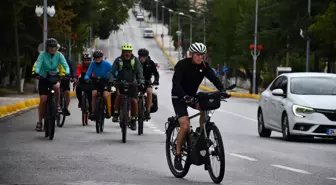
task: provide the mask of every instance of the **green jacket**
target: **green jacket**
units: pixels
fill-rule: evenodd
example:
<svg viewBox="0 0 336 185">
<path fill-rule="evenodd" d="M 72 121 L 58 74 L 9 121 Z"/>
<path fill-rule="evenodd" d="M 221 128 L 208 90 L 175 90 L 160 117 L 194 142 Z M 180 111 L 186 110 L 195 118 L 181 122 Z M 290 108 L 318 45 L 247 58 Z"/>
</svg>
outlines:
<svg viewBox="0 0 336 185">
<path fill-rule="evenodd" d="M 49 52 L 44 51 L 42 52 L 41 52 L 36 62 L 35 73 L 40 75 L 44 77 L 47 77 L 47 72 L 52 71 L 56 72 L 60 72 L 58 68 L 59 64 L 65 69 L 65 73 L 68 74 L 70 73 L 70 69 L 63 54 L 57 51 L 52 57 Z"/>
</svg>

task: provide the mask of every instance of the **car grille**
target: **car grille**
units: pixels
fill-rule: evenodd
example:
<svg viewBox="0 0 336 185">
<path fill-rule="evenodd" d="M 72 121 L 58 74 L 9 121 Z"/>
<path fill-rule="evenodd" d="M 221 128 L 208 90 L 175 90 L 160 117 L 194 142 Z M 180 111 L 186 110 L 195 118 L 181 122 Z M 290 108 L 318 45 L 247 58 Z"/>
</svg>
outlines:
<svg viewBox="0 0 336 185">
<path fill-rule="evenodd" d="M 324 115 L 330 120 L 332 121 L 336 121 L 336 110 L 332 110 L 320 109 L 315 109 L 315 111 Z"/>
</svg>

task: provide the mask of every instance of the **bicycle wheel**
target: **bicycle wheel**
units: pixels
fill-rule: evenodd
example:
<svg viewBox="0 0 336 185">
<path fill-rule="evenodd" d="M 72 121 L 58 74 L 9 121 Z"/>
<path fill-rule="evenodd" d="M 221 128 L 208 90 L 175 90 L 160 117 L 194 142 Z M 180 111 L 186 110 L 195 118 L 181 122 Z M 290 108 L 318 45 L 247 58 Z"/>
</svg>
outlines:
<svg viewBox="0 0 336 185">
<path fill-rule="evenodd" d="M 88 104 L 86 96 L 84 92 L 82 92 L 81 104 L 82 120 L 82 124 L 83 126 L 88 125 Z"/>
<path fill-rule="evenodd" d="M 100 109 L 100 101 L 102 101 L 100 97 L 98 95 L 97 99 L 96 114 L 96 122 L 95 120 L 96 124 L 96 132 L 99 133 L 100 133 L 100 123 L 101 125 L 100 120 L 100 111 L 102 111 L 98 109 Z"/>
<path fill-rule="evenodd" d="M 66 116 L 63 111 L 60 115 L 59 113 L 59 118 L 57 118 L 57 123 L 58 127 L 61 127 L 59 128 L 63 127 L 65 122 Z M 61 92 L 60 97 L 60 106 L 62 110 L 64 110 L 66 105 L 66 100 L 63 92 Z"/>
<path fill-rule="evenodd" d="M 100 117 L 99 115 L 100 121 L 100 132 L 103 132 L 104 128 L 105 113 L 105 105 L 104 101 L 105 102 L 103 98 L 101 102 L 100 100 L 100 109 L 98 110 L 102 110 L 104 111 L 100 111 Z"/>
<path fill-rule="evenodd" d="M 175 125 L 169 125 L 166 132 L 166 142 L 165 147 L 166 153 L 166 157 L 169 168 L 173 175 L 178 178 L 183 178 L 188 173 L 191 164 L 189 160 L 189 150 L 187 142 L 183 145 L 181 155 L 183 159 L 185 156 L 184 163 L 185 161 L 183 170 L 181 171 L 176 170 L 174 166 L 174 158 L 176 154 L 176 144 L 177 140 L 178 139 L 174 138 L 174 131 L 179 129 L 180 128 Z M 171 156 L 171 151 L 174 154 L 172 155 Z M 177 137 L 177 133 L 176 131 L 176 135 Z M 187 138 L 186 141 L 188 140 Z"/>
<path fill-rule="evenodd" d="M 142 96 L 140 99 L 139 97 L 138 106 L 138 135 L 139 135 L 143 134 L 144 114 L 144 104 Z"/>
<path fill-rule="evenodd" d="M 49 140 L 53 140 L 55 131 L 55 121 L 58 113 L 56 113 L 56 107 L 54 98 L 53 97 L 50 101 L 49 99 L 49 113 L 47 121 L 48 128 L 49 134 Z"/>
<path fill-rule="evenodd" d="M 212 125 L 209 127 L 208 134 L 208 139 L 210 143 L 212 143 L 208 151 L 213 151 L 210 153 L 208 153 L 208 172 L 213 182 L 218 184 L 223 180 L 225 171 L 225 153 L 224 146 L 220 132 L 217 126 L 216 125 Z M 212 167 L 211 161 L 211 157 L 214 156 L 215 156 L 216 159 L 220 161 L 220 165 L 219 166 L 220 168 L 217 176 L 215 175 L 213 165 Z M 211 131 L 212 131 L 216 144 L 214 147 L 214 142 L 210 141 L 210 137 Z M 214 165 L 217 166 L 219 165 Z"/>
<path fill-rule="evenodd" d="M 125 143 L 126 143 L 127 135 L 128 119 L 129 118 L 128 111 L 128 106 L 127 99 L 124 97 L 123 96 L 121 103 L 122 101 L 121 114 L 120 121 L 122 129 L 122 142 Z"/>
<path fill-rule="evenodd" d="M 45 133 L 45 137 L 49 137 L 49 133 L 48 124 L 47 125 L 48 122 L 46 117 L 44 120 L 44 125 L 43 125 Z M 45 114 L 47 114 L 46 112 Z"/>
</svg>

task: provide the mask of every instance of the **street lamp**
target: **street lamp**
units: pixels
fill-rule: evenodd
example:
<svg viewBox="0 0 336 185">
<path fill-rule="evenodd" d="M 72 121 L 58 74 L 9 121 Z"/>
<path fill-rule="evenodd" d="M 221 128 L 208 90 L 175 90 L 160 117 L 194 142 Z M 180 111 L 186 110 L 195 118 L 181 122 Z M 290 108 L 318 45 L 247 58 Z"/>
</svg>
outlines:
<svg viewBox="0 0 336 185">
<path fill-rule="evenodd" d="M 171 28 L 172 30 L 171 25 L 171 14 L 173 11 L 174 10 L 168 9 L 169 11 L 169 33 L 171 36 L 170 35 L 169 49 L 169 54 L 171 57 L 171 47 L 172 37 Z"/>
<path fill-rule="evenodd" d="M 310 53 L 309 55 L 310 51 L 310 39 L 307 35 L 306 48 L 306 72 L 309 72 L 309 57 Z M 311 16 L 311 0 L 308 0 L 308 13 L 310 19 Z"/>
<path fill-rule="evenodd" d="M 158 32 L 158 26 L 157 28 L 158 24 L 158 0 L 154 0 L 156 3 L 156 36 Z"/>
<path fill-rule="evenodd" d="M 50 15 L 48 16 L 53 17 L 55 14 L 56 13 L 55 8 L 54 6 L 48 7 L 47 4 L 47 0 L 44 0 L 44 6 L 36 6 L 35 12 L 38 17 L 41 17 L 43 13 L 44 18 L 43 16 L 43 49 L 46 50 L 45 41 L 46 43 L 47 37 L 48 28 L 47 21 L 47 15 Z"/>
<path fill-rule="evenodd" d="M 182 60 L 181 59 L 181 53 L 180 49 L 181 43 L 181 36 L 182 32 L 179 30 L 177 31 L 176 32 L 176 33 L 178 37 L 178 61 Z"/>
<path fill-rule="evenodd" d="M 258 29 L 257 31 L 258 23 L 258 0 L 256 0 L 255 9 L 255 21 L 254 36 L 253 57 L 253 80 L 252 85 L 253 83 L 252 89 L 253 87 L 252 92 L 254 94 L 256 94 L 256 64 L 258 55 L 257 52 L 257 33 Z"/>
<path fill-rule="evenodd" d="M 203 32 L 204 36 L 203 39 L 203 43 L 206 44 L 206 25 L 204 13 L 203 14 L 199 12 L 197 12 L 193 9 L 190 9 L 189 12 L 191 13 L 195 13 L 203 15 Z"/>
<path fill-rule="evenodd" d="M 179 15 L 185 16 L 190 18 L 190 39 L 189 37 L 190 41 L 190 44 L 192 44 L 192 16 L 184 14 L 183 12 L 179 12 Z"/>
</svg>

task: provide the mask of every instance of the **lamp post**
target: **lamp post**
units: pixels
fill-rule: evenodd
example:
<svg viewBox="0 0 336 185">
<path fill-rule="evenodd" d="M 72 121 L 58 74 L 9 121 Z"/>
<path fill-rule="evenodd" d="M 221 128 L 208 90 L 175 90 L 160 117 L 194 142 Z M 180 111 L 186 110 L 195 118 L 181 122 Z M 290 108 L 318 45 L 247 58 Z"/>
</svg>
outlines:
<svg viewBox="0 0 336 185">
<path fill-rule="evenodd" d="M 166 7 L 162 5 L 161 7 L 162 9 L 162 32 L 161 36 L 162 42 L 162 46 L 164 49 L 164 38 L 163 40 L 164 34 L 164 10 Z"/>
<path fill-rule="evenodd" d="M 54 6 L 48 7 L 47 4 L 47 0 L 44 0 L 44 6 L 36 6 L 35 12 L 38 17 L 40 17 L 43 13 L 43 49 L 46 50 L 45 41 L 46 43 L 47 37 L 48 27 L 47 22 L 48 24 L 47 19 L 48 18 L 47 15 L 50 15 L 48 16 L 53 17 L 55 14 L 56 13 L 55 8 Z"/>
<path fill-rule="evenodd" d="M 179 15 L 185 16 L 190 18 L 190 36 L 189 41 L 190 39 L 190 45 L 192 42 L 192 16 L 184 14 L 183 12 L 179 12 Z"/>
<path fill-rule="evenodd" d="M 158 0 L 155 0 L 156 4 L 156 36 L 158 32 Z"/>
<path fill-rule="evenodd" d="M 258 0 L 256 0 L 255 7 L 255 20 L 254 37 L 254 43 L 253 52 L 254 50 L 253 55 L 253 82 L 252 82 L 253 84 L 252 89 L 253 87 L 252 92 L 254 94 L 256 94 L 256 66 L 257 58 L 260 53 L 258 55 L 257 52 L 257 33 L 258 29 L 257 31 L 258 23 Z"/>
<path fill-rule="evenodd" d="M 181 44 L 181 36 L 182 32 L 179 30 L 177 31 L 176 32 L 176 33 L 178 37 L 178 47 L 177 45 L 178 49 L 178 61 L 182 60 L 181 59 L 181 51 L 180 50 L 181 46 L 180 42 Z"/>
<path fill-rule="evenodd" d="M 310 39 L 307 35 L 306 48 L 306 72 L 309 72 L 309 63 L 310 47 Z M 310 19 L 311 16 L 311 0 L 308 0 L 308 15 Z"/>
<path fill-rule="evenodd" d="M 169 49 L 169 54 L 171 57 L 171 47 L 172 37 L 171 28 L 172 30 L 171 25 L 171 12 L 173 12 L 173 10 L 169 9 L 169 33 L 171 36 L 170 35 Z"/>
</svg>

